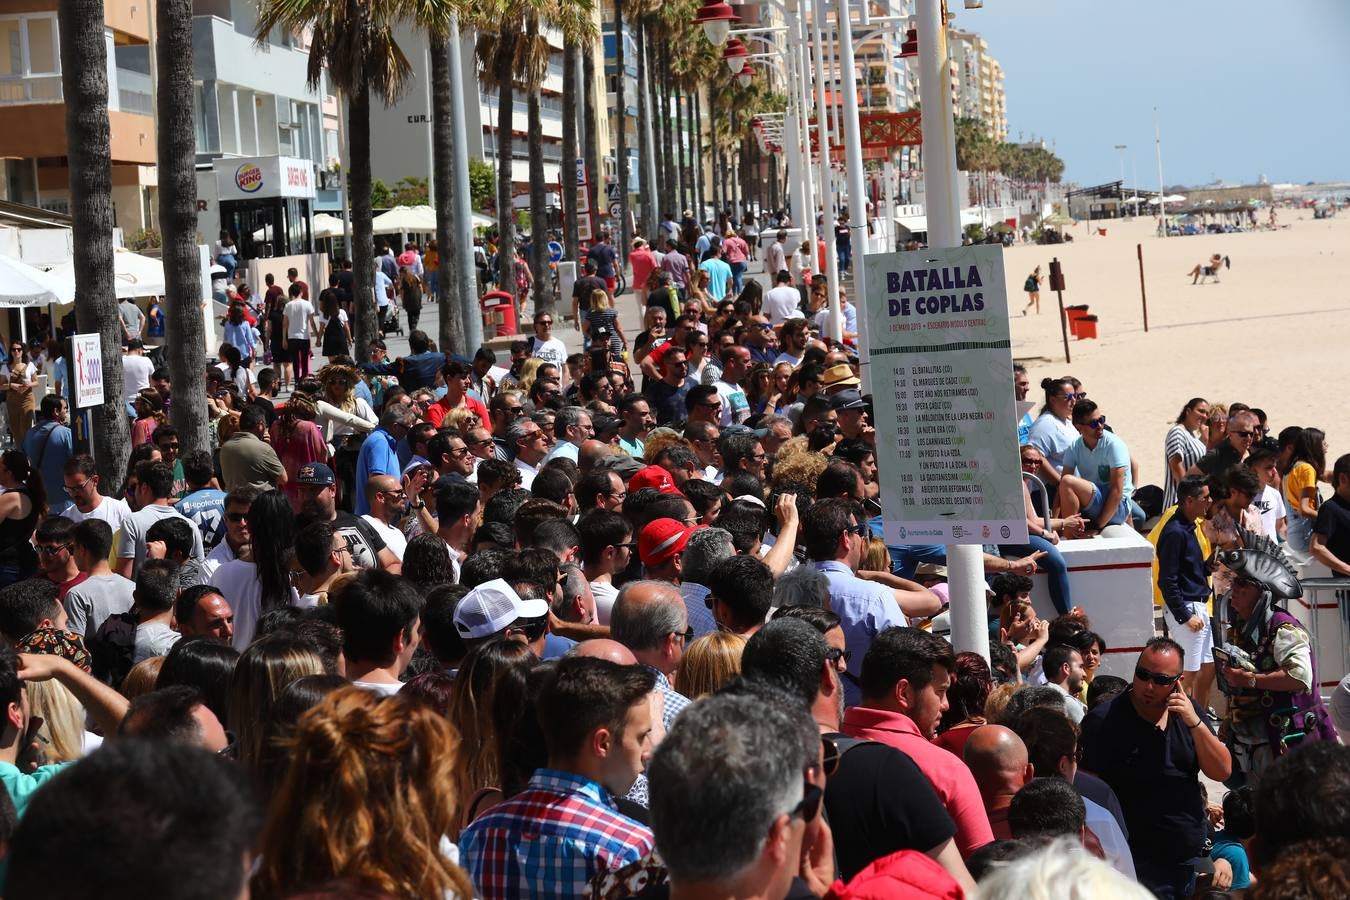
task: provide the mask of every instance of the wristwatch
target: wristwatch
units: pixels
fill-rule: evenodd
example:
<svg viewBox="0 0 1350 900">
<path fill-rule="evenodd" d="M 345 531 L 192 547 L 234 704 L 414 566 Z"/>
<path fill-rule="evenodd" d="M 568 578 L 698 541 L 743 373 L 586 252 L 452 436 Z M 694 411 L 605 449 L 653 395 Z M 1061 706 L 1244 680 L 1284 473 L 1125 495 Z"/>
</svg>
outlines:
<svg viewBox="0 0 1350 900">
<path fill-rule="evenodd" d="M 409 504 L 409 508 L 413 510 L 423 510 L 426 506 L 425 501 L 418 500 L 418 502 Z"/>
</svg>

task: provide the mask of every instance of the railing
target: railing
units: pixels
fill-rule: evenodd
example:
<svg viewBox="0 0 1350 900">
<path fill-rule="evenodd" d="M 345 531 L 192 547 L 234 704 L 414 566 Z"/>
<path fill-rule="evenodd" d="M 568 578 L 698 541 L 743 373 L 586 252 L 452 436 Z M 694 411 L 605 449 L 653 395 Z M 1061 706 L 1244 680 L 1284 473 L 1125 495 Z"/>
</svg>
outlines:
<svg viewBox="0 0 1350 900">
<path fill-rule="evenodd" d="M 17 104 L 59 102 L 63 99 L 61 75 L 48 75 L 46 76 L 11 77 L 0 78 L 0 104 Z"/>
</svg>

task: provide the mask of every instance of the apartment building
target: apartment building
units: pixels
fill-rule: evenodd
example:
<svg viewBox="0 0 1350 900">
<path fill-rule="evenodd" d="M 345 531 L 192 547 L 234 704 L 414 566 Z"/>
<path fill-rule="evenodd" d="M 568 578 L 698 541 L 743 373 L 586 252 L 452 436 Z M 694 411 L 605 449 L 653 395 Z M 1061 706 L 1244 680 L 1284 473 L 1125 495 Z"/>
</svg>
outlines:
<svg viewBox="0 0 1350 900">
<path fill-rule="evenodd" d="M 56 0 L 8 0 L 0 6 L 0 198 L 63 213 L 69 213 L 69 172 L 67 162 L 67 140 Z M 155 160 L 156 148 L 149 70 L 150 11 L 145 0 L 105 3 L 104 24 L 107 51 L 114 222 L 126 235 L 153 225 L 157 212 Z"/>
<path fill-rule="evenodd" d="M 949 29 L 949 64 L 954 112 L 958 117 L 978 119 L 985 124 L 987 134 L 991 139 L 1002 142 L 1007 139 L 1007 118 L 1003 71 L 997 60 L 989 53 L 987 42 L 977 33 Z"/>
</svg>

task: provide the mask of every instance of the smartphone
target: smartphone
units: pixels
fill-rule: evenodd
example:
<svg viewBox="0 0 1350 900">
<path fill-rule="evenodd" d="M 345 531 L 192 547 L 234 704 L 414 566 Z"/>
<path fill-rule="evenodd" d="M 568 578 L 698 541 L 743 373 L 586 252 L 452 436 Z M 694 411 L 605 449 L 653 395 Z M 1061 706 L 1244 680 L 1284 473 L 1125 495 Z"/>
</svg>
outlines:
<svg viewBox="0 0 1350 900">
<path fill-rule="evenodd" d="M 40 765 L 45 755 L 42 750 L 39 741 L 39 731 L 45 723 L 43 717 L 35 716 L 30 716 L 20 745 L 20 749 L 15 765 L 21 772 L 30 773 Z"/>
</svg>

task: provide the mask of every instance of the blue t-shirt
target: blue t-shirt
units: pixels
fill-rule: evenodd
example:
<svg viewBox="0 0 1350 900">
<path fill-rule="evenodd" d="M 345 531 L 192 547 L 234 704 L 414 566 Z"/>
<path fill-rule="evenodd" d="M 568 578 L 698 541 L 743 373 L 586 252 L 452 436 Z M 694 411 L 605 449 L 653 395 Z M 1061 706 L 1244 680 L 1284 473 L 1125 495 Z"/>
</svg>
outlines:
<svg viewBox="0 0 1350 900">
<path fill-rule="evenodd" d="M 223 491 L 208 488 L 204 488 L 189 494 L 174 504 L 174 509 L 181 515 L 193 523 L 200 531 L 204 551 L 208 552 L 220 543 L 225 533 L 225 516 L 224 503 L 226 495 Z"/>
<path fill-rule="evenodd" d="M 596 266 L 596 273 L 597 277 L 606 279 L 615 277 L 615 263 L 616 257 L 614 249 L 607 244 L 596 244 L 587 251 L 586 258 L 594 262 Z"/>
<path fill-rule="evenodd" d="M 1029 410 L 1019 421 L 1017 427 L 1019 447 L 1028 444 L 1031 430 L 1034 421 Z"/>
<path fill-rule="evenodd" d="M 1122 500 L 1128 501 L 1132 496 L 1133 488 L 1129 452 L 1124 442 L 1111 433 L 1104 431 L 1095 448 L 1089 449 L 1080 437 L 1064 454 L 1063 471 L 1067 473 L 1077 472 L 1079 476 L 1094 482 L 1104 495 L 1110 486 L 1113 469 L 1124 468 Z"/>
<path fill-rule="evenodd" d="M 709 295 L 715 302 L 719 302 L 726 296 L 728 289 L 728 282 L 732 277 L 730 265 L 720 258 L 713 257 L 703 261 L 699 266 L 700 269 L 709 273 L 710 283 L 707 290 Z"/>
<path fill-rule="evenodd" d="M 37 468 L 48 499 L 48 508 L 58 513 L 71 503 L 64 486 L 64 466 L 73 451 L 73 438 L 70 428 L 64 425 L 48 421 L 28 431 L 20 449 Z"/>
<path fill-rule="evenodd" d="M 386 474 L 398 478 L 401 472 L 396 450 L 397 442 L 392 435 L 382 429 L 376 429 L 370 433 L 362 444 L 358 456 L 356 474 L 354 511 L 357 516 L 369 514 L 371 507 L 366 492 L 366 483 L 372 474 Z"/>
<path fill-rule="evenodd" d="M 1230 864 L 1233 874 L 1231 888 L 1235 890 L 1250 888 L 1251 871 L 1245 848 L 1241 842 L 1228 837 L 1224 831 L 1219 831 L 1214 835 L 1213 844 L 1210 855 L 1213 860 L 1223 859 Z"/>
</svg>

